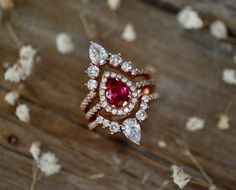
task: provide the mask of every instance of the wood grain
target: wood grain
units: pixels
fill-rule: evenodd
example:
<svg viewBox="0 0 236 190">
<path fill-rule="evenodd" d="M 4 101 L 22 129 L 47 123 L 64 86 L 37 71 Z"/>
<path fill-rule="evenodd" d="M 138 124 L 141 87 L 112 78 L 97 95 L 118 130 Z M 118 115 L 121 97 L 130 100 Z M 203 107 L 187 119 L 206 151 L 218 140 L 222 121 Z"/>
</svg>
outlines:
<svg viewBox="0 0 236 190">
<path fill-rule="evenodd" d="M 31 181 L 31 171 L 32 159 L 28 152 L 29 147 L 34 140 L 41 140 L 45 149 L 56 153 L 60 159 L 63 170 L 57 175 L 42 179 L 38 184 L 37 189 L 147 189 L 157 189 L 165 181 L 170 179 L 170 166 L 177 163 L 193 176 L 203 179 L 203 177 L 189 158 L 184 155 L 183 149 L 178 142 L 185 141 L 196 158 L 212 179 L 219 189 L 233 190 L 236 185 L 236 158 L 235 141 L 236 110 L 233 106 L 229 113 L 231 129 L 224 131 L 219 131 L 216 127 L 218 115 L 224 112 L 227 105 L 235 93 L 235 87 L 224 84 L 221 79 L 221 74 L 224 68 L 234 68 L 232 57 L 235 51 L 235 47 L 227 42 L 218 41 L 211 37 L 207 29 L 196 31 L 186 31 L 180 28 L 173 12 L 157 4 L 153 5 L 146 1 L 123 1 L 115 16 L 107 8 L 105 1 L 91 1 L 87 5 L 75 0 L 68 1 L 56 0 L 45 1 L 27 0 L 16 2 L 16 6 L 9 16 L 13 27 L 21 41 L 27 44 L 32 44 L 38 48 L 42 61 L 36 64 L 33 74 L 25 84 L 20 101 L 29 105 L 31 112 L 31 124 L 25 124 L 19 121 L 14 115 L 14 108 L 9 107 L 3 100 L 5 93 L 17 87 L 0 78 L 0 180 L 0 189 L 29 189 Z M 157 69 L 154 75 L 161 96 L 160 100 L 153 104 L 149 112 L 149 119 L 142 128 L 142 145 L 138 147 L 128 142 L 121 136 L 112 136 L 102 129 L 91 131 L 87 129 L 84 115 L 79 108 L 80 103 L 87 92 L 84 83 L 88 80 L 84 72 L 88 65 L 88 49 L 89 43 L 79 17 L 80 12 L 85 13 L 91 22 L 95 23 L 99 36 L 97 40 L 112 52 L 120 52 L 126 60 L 131 60 L 136 66 L 146 68 L 149 64 Z M 0 56 L 2 62 L 6 61 L 13 62 L 17 57 L 18 51 L 4 24 L 0 33 Z M 60 32 L 68 32 L 76 42 L 76 50 L 71 55 L 62 55 L 57 52 L 55 45 L 55 37 Z M 185 130 L 186 119 L 191 116 L 199 116 L 206 120 L 205 129 L 192 133 Z M 127 43 L 120 38 L 123 27 L 128 22 L 132 22 L 137 32 L 137 40 L 132 43 Z M 220 13 L 212 16 L 219 19 L 224 16 L 230 28 L 234 31 L 235 24 L 229 17 Z M 160 148 L 157 143 L 161 138 L 167 142 L 167 148 Z M 105 174 L 104 178 L 93 180 L 89 176 L 100 173 Z M 208 189 L 191 183 L 185 189 Z M 215 11 L 204 1 L 206 5 L 205 12 Z M 150 175 L 146 183 L 142 183 L 143 178 L 146 174 Z M 115 164 L 114 157 L 118 157 L 121 161 L 120 165 Z M 214 6 L 222 7 L 226 4 L 220 2 Z M 101 37 L 111 30 L 111 36 Z M 0 76 L 6 71 L 1 67 Z M 169 189 L 178 189 L 173 184 Z"/>
</svg>

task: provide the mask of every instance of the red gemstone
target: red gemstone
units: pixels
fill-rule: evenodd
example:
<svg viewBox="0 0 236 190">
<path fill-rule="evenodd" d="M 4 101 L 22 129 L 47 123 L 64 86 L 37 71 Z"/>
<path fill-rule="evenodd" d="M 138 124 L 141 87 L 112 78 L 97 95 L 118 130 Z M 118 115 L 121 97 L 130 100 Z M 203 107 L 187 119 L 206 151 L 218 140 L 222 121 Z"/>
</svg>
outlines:
<svg viewBox="0 0 236 190">
<path fill-rule="evenodd" d="M 105 94 L 108 101 L 111 105 L 116 107 L 117 108 L 124 106 L 130 99 L 130 91 L 126 84 L 113 78 L 108 78 L 106 85 L 106 94 Z"/>
</svg>

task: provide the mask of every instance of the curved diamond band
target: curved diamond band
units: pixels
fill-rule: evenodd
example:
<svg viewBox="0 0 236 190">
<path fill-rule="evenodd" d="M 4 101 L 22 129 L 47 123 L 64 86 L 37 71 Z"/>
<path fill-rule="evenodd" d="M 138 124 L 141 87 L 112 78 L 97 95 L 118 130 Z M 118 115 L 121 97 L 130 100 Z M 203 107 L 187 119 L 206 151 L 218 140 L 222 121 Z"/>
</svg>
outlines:
<svg viewBox="0 0 236 190">
<path fill-rule="evenodd" d="M 89 54 L 91 62 L 86 72 L 90 79 L 86 84 L 89 90 L 89 92 L 81 104 L 81 109 L 86 112 L 86 119 L 90 122 L 88 126 L 90 130 L 100 126 L 109 129 L 111 134 L 122 132 L 128 139 L 137 144 L 140 144 L 141 134 L 141 130 L 140 123 L 147 119 L 147 109 L 149 109 L 148 103 L 152 100 L 157 99 L 160 95 L 154 91 L 155 87 L 154 81 L 151 79 L 151 75 L 142 69 L 134 68 L 131 62 L 123 61 L 120 54 L 114 54 L 108 53 L 106 49 L 96 43 L 91 42 Z M 113 70 L 108 72 L 109 67 Z"/>
</svg>

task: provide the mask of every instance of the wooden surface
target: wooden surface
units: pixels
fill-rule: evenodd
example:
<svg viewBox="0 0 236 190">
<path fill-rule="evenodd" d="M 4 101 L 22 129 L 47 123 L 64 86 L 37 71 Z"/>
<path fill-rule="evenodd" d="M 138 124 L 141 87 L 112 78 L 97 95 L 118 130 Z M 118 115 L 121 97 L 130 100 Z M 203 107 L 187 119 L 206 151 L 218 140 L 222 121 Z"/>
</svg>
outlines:
<svg viewBox="0 0 236 190">
<path fill-rule="evenodd" d="M 217 130 L 217 116 L 223 112 L 235 93 L 235 87 L 224 84 L 221 79 L 221 74 L 224 68 L 236 68 L 232 58 L 236 48 L 232 42 L 236 31 L 236 0 L 222 1 L 189 1 L 199 11 L 207 22 L 219 18 L 223 19 L 227 24 L 231 32 L 231 40 L 218 41 L 210 35 L 207 27 L 198 31 L 186 31 L 181 28 L 176 21 L 176 12 L 183 6 L 183 2 L 171 0 L 166 1 L 162 0 L 143 1 L 135 0 L 123 1 L 115 17 L 107 7 L 105 1 L 92 1 L 86 5 L 77 0 L 66 1 L 62 0 L 18 0 L 9 17 L 18 37 L 22 42 L 34 45 L 39 51 L 41 62 L 37 63 L 33 73 L 26 83 L 20 99 L 20 103 L 25 103 L 30 107 L 31 115 L 31 124 L 24 124 L 15 117 L 15 109 L 6 104 L 3 99 L 7 92 L 17 87 L 3 80 L 4 69 L 0 68 L 0 145 L 0 190 L 26 190 L 30 188 L 31 178 L 32 159 L 28 151 L 32 141 L 39 140 L 43 143 L 43 148 L 56 153 L 63 168 L 59 174 L 43 179 L 38 183 L 37 188 L 42 190 L 51 189 L 65 190 L 79 189 L 98 190 L 115 189 L 156 190 L 167 180 L 171 180 L 170 166 L 176 164 L 184 168 L 187 173 L 199 179 L 205 179 L 190 159 L 184 155 L 180 141 L 188 144 L 189 148 L 198 161 L 219 189 L 232 190 L 236 188 L 236 112 L 235 105 L 229 112 L 231 129 L 224 131 Z M 89 43 L 79 16 L 81 12 L 86 13 L 90 22 L 95 23 L 98 34 L 97 40 L 112 52 L 120 52 L 126 60 L 130 60 L 137 66 L 142 67 L 153 66 L 156 70 L 154 75 L 161 97 L 157 102 L 153 103 L 149 112 L 149 118 L 142 128 L 142 144 L 139 148 L 121 137 L 111 136 L 104 130 L 89 131 L 84 116 L 79 107 L 80 103 L 87 92 L 84 83 L 88 80 L 84 72 L 88 65 L 88 49 Z M 18 50 L 4 24 L 0 30 L 0 56 L 1 62 L 7 61 L 12 63 L 17 58 Z M 71 55 L 62 55 L 57 52 L 55 45 L 55 37 L 60 32 L 68 32 L 76 42 L 76 50 Z M 191 116 L 198 116 L 207 120 L 204 130 L 189 133 L 185 128 L 186 119 Z M 132 43 L 127 43 L 120 38 L 123 27 L 128 22 L 133 22 L 137 32 L 137 40 Z M 190 183 L 184 188 L 190 190 L 209 189 L 196 184 Z M 167 147 L 161 149 L 157 144 L 161 138 L 167 143 Z M 90 179 L 93 174 L 105 174 L 102 179 Z M 109 31 L 113 31 L 111 35 L 101 37 Z M 178 189 L 173 184 L 169 189 Z M 143 183 L 145 176 L 149 176 L 147 181 Z M 215 7 L 222 11 L 216 11 Z M 118 157 L 120 164 L 116 161 Z"/>
</svg>

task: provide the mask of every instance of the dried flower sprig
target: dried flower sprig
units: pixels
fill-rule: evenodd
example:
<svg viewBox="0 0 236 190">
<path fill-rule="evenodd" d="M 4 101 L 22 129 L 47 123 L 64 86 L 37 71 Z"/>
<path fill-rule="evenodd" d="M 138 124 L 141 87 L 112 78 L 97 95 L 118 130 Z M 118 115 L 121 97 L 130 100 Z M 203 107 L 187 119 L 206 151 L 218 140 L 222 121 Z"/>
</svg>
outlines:
<svg viewBox="0 0 236 190">
<path fill-rule="evenodd" d="M 181 189 L 182 189 L 188 184 L 191 179 L 190 175 L 184 172 L 182 168 L 178 166 L 174 165 L 171 166 L 172 174 L 173 182 Z"/>
<path fill-rule="evenodd" d="M 54 153 L 48 152 L 45 153 L 41 152 L 41 143 L 39 142 L 33 142 L 31 146 L 29 151 L 32 155 L 34 160 L 33 164 L 32 175 L 32 182 L 30 190 L 34 190 L 37 182 L 41 179 L 42 176 L 50 176 L 59 173 L 61 169 L 61 165 L 59 164 L 58 163 L 58 159 Z"/>
<path fill-rule="evenodd" d="M 4 76 L 5 80 L 16 83 L 18 83 L 27 79 L 30 75 L 32 71 L 35 61 L 36 50 L 30 45 L 26 46 L 24 46 L 20 49 L 19 54 L 19 58 L 15 64 L 7 69 Z"/>
</svg>

